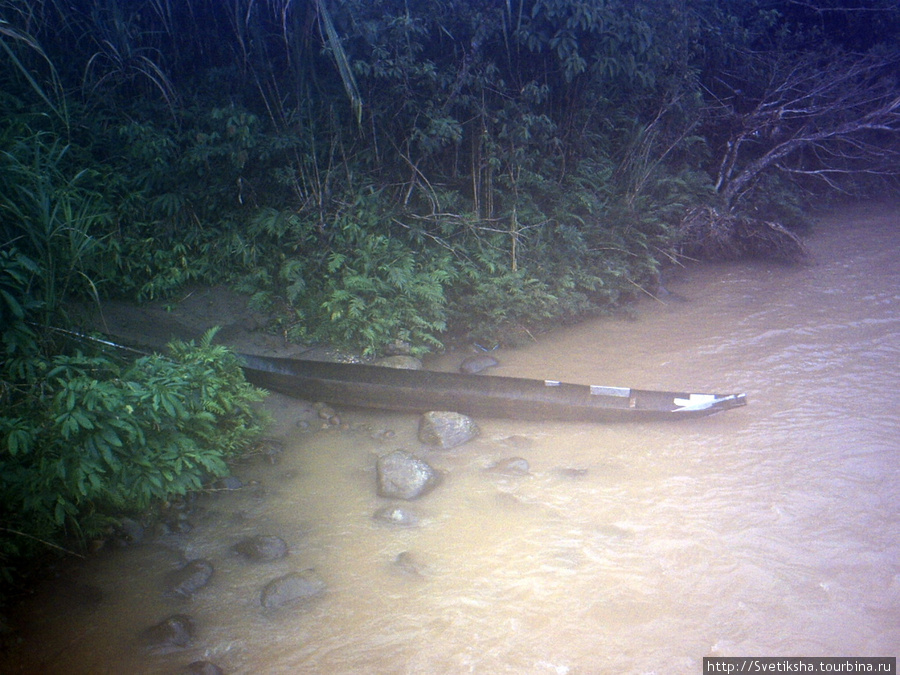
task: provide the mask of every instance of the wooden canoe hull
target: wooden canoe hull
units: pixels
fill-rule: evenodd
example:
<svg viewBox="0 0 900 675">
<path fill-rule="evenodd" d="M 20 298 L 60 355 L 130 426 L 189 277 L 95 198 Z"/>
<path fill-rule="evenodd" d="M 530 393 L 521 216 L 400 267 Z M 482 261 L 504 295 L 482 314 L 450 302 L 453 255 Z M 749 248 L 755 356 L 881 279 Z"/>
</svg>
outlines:
<svg viewBox="0 0 900 675">
<path fill-rule="evenodd" d="M 655 391 L 486 375 L 482 376 L 422 370 L 408 370 L 366 365 L 299 360 L 241 354 L 245 375 L 249 381 L 257 386 L 296 397 L 338 405 L 413 413 L 435 410 L 452 411 L 475 416 L 536 420 L 611 422 L 690 419 L 746 405 L 746 396 L 742 394 L 721 395 Z"/>
</svg>

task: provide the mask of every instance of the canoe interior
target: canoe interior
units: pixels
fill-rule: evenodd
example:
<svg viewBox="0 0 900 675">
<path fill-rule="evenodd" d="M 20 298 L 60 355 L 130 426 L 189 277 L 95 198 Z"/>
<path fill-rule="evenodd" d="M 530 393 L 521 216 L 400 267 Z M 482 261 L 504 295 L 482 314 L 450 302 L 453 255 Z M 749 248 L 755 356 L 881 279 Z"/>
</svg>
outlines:
<svg viewBox="0 0 900 675">
<path fill-rule="evenodd" d="M 367 365 L 298 360 L 242 354 L 245 375 L 251 383 L 270 390 L 311 400 L 352 407 L 360 407 L 413 413 L 434 410 L 446 410 L 477 416 L 536 420 L 547 419 L 571 421 L 631 421 L 661 419 L 682 419 L 703 416 L 747 404 L 745 394 L 721 395 L 655 391 L 486 375 L 473 375 L 422 370 L 407 370 Z"/>
</svg>

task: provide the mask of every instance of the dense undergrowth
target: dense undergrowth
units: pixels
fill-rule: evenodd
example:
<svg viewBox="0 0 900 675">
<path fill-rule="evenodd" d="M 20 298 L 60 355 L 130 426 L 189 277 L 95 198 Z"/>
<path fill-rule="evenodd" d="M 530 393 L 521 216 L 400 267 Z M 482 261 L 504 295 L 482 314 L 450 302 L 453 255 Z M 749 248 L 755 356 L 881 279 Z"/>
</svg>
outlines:
<svg viewBox="0 0 900 675">
<path fill-rule="evenodd" d="M 896 174 L 898 10 L 888 1 L 856 13 L 828 0 L 820 7 L 794 2 L 527 0 L 500 2 L 365 0 L 122 2 L 115 0 L 0 0 L 0 304 L 4 360 L 0 377 L 0 484 L 4 554 L 69 535 L 92 533 L 111 515 L 187 489 L 224 470 L 223 460 L 250 442 L 254 426 L 247 405 L 256 395 L 243 385 L 226 353 L 206 343 L 128 364 L 62 347 L 47 329 L 64 324 L 67 298 L 166 299 L 189 283 L 230 283 L 277 317 L 271 327 L 296 340 L 327 343 L 373 355 L 399 339 L 421 354 L 457 339 L 492 345 L 617 307 L 658 282 L 660 269 L 687 254 L 800 256 L 793 228 L 816 184 L 862 194 Z"/>
</svg>

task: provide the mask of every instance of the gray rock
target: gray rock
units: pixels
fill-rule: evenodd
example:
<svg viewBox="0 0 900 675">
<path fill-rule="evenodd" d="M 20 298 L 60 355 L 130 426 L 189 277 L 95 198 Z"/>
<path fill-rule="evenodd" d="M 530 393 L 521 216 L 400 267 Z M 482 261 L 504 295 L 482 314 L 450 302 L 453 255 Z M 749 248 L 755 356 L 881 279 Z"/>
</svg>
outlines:
<svg viewBox="0 0 900 675">
<path fill-rule="evenodd" d="M 301 572 L 293 572 L 270 581 L 262 590 L 260 599 L 262 607 L 271 609 L 297 603 L 304 603 L 322 595 L 326 589 L 326 583 L 312 570 L 305 570 Z"/>
<path fill-rule="evenodd" d="M 476 423 L 469 417 L 456 412 L 440 411 L 432 411 L 423 414 L 420 418 L 418 433 L 419 440 L 426 445 L 439 447 L 443 449 L 449 449 L 465 443 L 479 435 L 480 430 Z"/>
<path fill-rule="evenodd" d="M 237 553 L 250 560 L 256 562 L 268 562 L 280 559 L 284 557 L 288 554 L 288 547 L 284 540 L 277 536 L 271 535 L 255 535 L 244 539 L 237 543 L 233 548 Z"/>
<path fill-rule="evenodd" d="M 524 458 L 518 457 L 503 458 L 489 468 L 489 471 L 509 476 L 521 476 L 528 475 L 530 470 L 530 465 Z"/>
<path fill-rule="evenodd" d="M 190 645 L 196 633 L 196 628 L 192 618 L 185 614 L 175 614 L 165 619 L 159 623 L 145 630 L 142 636 L 145 642 L 150 648 L 160 650 L 182 648 Z"/>
<path fill-rule="evenodd" d="M 379 366 L 399 369 L 422 370 L 422 361 L 415 357 L 407 355 L 393 355 L 376 359 L 372 364 Z"/>
<path fill-rule="evenodd" d="M 189 597 L 209 582 L 214 570 L 213 565 L 205 559 L 196 559 L 188 562 L 180 569 L 171 571 L 166 575 L 165 582 L 167 593 L 184 597 Z"/>
<path fill-rule="evenodd" d="M 410 511 L 402 507 L 389 505 L 380 508 L 372 515 L 375 520 L 393 525 L 409 527 L 416 526 L 419 521 L 418 517 Z"/>
<path fill-rule="evenodd" d="M 487 354 L 479 354 L 465 358 L 459 368 L 460 372 L 470 374 L 475 374 L 483 371 L 488 368 L 497 366 L 499 363 L 495 358 Z"/>
<path fill-rule="evenodd" d="M 385 347 L 385 353 L 390 356 L 393 355 L 407 355 L 411 354 L 412 347 L 410 343 L 399 339 L 389 344 Z"/>
<path fill-rule="evenodd" d="M 409 500 L 414 499 L 423 495 L 435 487 L 439 481 L 439 476 L 429 464 L 415 457 L 406 451 L 397 450 L 378 459 L 376 464 L 377 476 L 377 491 L 379 496 L 383 497 Z"/>
</svg>

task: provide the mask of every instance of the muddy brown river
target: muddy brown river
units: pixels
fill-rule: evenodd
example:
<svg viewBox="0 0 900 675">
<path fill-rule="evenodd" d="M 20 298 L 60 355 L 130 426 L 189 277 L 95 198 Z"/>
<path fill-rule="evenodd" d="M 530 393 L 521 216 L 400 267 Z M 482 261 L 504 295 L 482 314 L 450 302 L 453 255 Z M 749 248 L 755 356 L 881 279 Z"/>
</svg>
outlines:
<svg viewBox="0 0 900 675">
<path fill-rule="evenodd" d="M 248 488 L 203 496 L 190 534 L 168 536 L 73 564 L 22 607 L 22 642 L 0 662 L 2 673 L 179 673 L 192 661 L 207 659 L 229 673 L 473 673 L 496 674 L 701 673 L 702 656 L 896 656 L 900 650 L 900 284 L 900 209 L 876 208 L 832 212 L 809 240 L 813 263 L 792 269 L 769 263 L 699 265 L 680 271 L 669 286 L 688 302 L 642 300 L 633 319 L 601 319 L 546 335 L 527 348 L 499 352 L 495 374 L 618 386 L 748 393 L 749 406 L 705 419 L 673 423 L 602 425 L 479 420 L 483 436 L 452 451 L 424 451 L 416 440 L 416 416 L 343 413 L 352 429 L 310 432 L 297 427 L 297 402 L 272 396 L 273 436 L 285 443 L 275 465 L 260 459 L 236 467 Z M 440 488 L 408 506 L 421 518 L 417 527 L 394 527 L 373 521 L 372 514 L 387 502 L 375 495 L 375 458 L 398 447 L 415 451 L 445 474 Z M 260 589 L 275 576 L 313 567 L 327 583 L 325 595 L 310 604 L 271 611 L 260 607 Z M 168 653 L 148 653 L 136 637 L 147 627 L 179 611 L 194 616 L 199 630 L 192 647 Z M 189 558 L 207 558 L 217 567 L 211 582 L 191 599 L 176 601 L 160 593 L 164 574 Z M 290 545 L 291 555 L 277 562 L 248 564 L 229 550 L 242 536 L 277 533 Z M 529 476 L 505 476 L 484 470 L 497 460 L 514 455 L 528 459 Z M 449 370 L 462 358 L 455 354 L 434 364 Z"/>
</svg>

